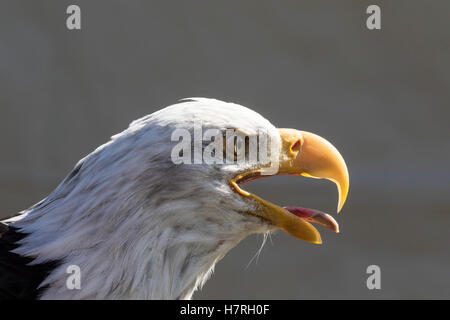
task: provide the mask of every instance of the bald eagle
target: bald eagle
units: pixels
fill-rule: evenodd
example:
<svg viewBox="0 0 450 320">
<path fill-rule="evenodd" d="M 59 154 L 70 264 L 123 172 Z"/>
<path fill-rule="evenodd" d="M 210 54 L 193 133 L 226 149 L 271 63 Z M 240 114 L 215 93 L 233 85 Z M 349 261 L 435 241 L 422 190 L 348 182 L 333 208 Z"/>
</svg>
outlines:
<svg viewBox="0 0 450 320">
<path fill-rule="evenodd" d="M 345 202 L 349 186 L 348 171 L 342 156 L 328 141 L 312 133 L 290 129 L 278 129 L 258 113 L 240 105 L 207 98 L 193 98 L 184 100 L 132 122 L 129 127 L 79 161 L 68 175 L 46 198 L 15 216 L 0 223 L 0 297 L 8 299 L 190 299 L 197 288 L 207 280 L 216 263 L 231 249 L 248 235 L 281 229 L 298 238 L 314 243 L 321 243 L 320 235 L 310 222 L 321 224 L 337 232 L 337 222 L 329 215 L 317 210 L 298 207 L 281 207 L 242 189 L 243 184 L 254 179 L 281 174 L 289 174 L 328 179 L 337 184 L 339 194 L 338 213 Z M 173 138 L 173 131 L 182 130 L 195 135 L 195 123 L 201 123 L 202 129 L 233 130 L 244 133 L 248 136 L 262 135 L 272 146 L 266 161 L 248 161 L 212 162 L 198 161 L 178 163 L 173 158 L 174 148 L 180 141 Z M 71 265 L 80 269 L 80 288 L 69 288 L 67 282 Z M 188 150 L 174 152 L 180 157 L 196 157 L 195 139 L 191 139 Z M 268 175 L 264 170 L 276 163 L 276 170 Z M 203 152 L 207 144 L 203 140 L 199 145 Z"/>
</svg>

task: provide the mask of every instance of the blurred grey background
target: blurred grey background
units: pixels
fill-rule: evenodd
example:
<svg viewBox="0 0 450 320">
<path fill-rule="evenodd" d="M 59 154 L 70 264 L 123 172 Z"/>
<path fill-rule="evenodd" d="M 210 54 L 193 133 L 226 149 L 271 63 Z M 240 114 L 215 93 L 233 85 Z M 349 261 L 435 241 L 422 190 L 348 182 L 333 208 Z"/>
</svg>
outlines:
<svg viewBox="0 0 450 320">
<path fill-rule="evenodd" d="M 0 3 L 0 213 L 5 217 L 28 207 L 46 196 L 82 157 L 123 129 L 134 119 L 153 112 L 184 97 L 205 96 L 236 102 L 253 108 L 279 127 L 291 127 L 318 133 L 336 145 L 346 160 L 351 176 L 350 194 L 342 213 L 336 217 L 342 229 L 339 235 L 320 228 L 324 241 L 322 246 L 313 245 L 278 232 L 266 244 L 258 260 L 248 264 L 262 243 L 262 236 L 253 236 L 242 242 L 218 264 L 214 275 L 194 299 L 260 298 L 265 299 L 309 299 L 450 298 L 450 205 L 449 130 L 450 104 L 450 55 L 449 1 L 367 1 L 363 0 L 291 1 L 27 1 L 5 0 Z M 326 181 L 289 177 L 276 177 L 251 182 L 249 189 L 276 203 L 313 207 L 334 213 L 338 196 L 334 185 Z M 69 31 L 66 27 L 66 7 L 75 3 L 82 9 L 82 31 Z M 381 5 L 382 30 L 370 32 L 366 27 L 366 7 L 371 4 Z M 381 267 L 381 290 L 368 290 L 366 268 L 373 263 Z"/>
</svg>

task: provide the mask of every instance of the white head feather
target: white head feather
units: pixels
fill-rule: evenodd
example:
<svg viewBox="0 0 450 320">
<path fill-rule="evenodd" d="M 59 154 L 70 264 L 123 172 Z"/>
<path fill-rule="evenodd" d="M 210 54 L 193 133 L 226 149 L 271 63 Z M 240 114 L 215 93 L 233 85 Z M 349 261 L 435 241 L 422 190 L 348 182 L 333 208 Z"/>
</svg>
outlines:
<svg viewBox="0 0 450 320">
<path fill-rule="evenodd" d="M 239 105 L 210 99 L 196 98 L 176 104 L 132 122 L 128 128 L 78 162 L 75 168 L 50 195 L 15 219 L 14 226 L 28 234 L 14 252 L 34 258 L 33 264 L 60 259 L 60 264 L 40 286 L 49 285 L 41 298 L 76 299 L 190 299 L 194 291 L 206 281 L 216 262 L 241 240 L 251 233 L 269 231 L 272 227 L 256 217 L 243 212 L 252 208 L 253 203 L 232 191 L 227 181 L 246 166 L 237 164 L 221 165 L 175 165 L 171 160 L 171 134 L 177 127 L 192 130 L 194 122 L 201 122 L 203 128 L 239 128 L 253 134 L 262 127 L 274 141 L 279 141 L 278 131 L 270 122 L 254 111 Z M 68 265 L 78 265 L 81 271 L 81 290 L 66 289 L 67 269 Z"/>
</svg>

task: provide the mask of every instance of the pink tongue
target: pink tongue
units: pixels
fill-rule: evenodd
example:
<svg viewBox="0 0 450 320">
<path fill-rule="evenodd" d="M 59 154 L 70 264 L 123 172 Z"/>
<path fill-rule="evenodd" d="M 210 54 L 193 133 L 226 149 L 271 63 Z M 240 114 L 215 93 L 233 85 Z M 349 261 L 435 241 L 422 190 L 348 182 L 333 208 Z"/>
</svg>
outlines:
<svg viewBox="0 0 450 320">
<path fill-rule="evenodd" d="M 293 214 L 299 217 L 312 222 L 317 223 L 331 229 L 336 232 L 339 233 L 339 228 L 338 224 L 333 217 L 321 211 L 313 209 L 298 207 L 289 206 L 284 208 Z"/>
</svg>

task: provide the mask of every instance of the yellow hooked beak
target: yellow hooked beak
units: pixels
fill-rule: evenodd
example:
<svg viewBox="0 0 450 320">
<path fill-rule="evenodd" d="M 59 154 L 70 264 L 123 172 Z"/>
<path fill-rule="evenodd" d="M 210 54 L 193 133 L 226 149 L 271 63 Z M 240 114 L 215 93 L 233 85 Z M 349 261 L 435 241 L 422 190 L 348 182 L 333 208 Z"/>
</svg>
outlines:
<svg viewBox="0 0 450 320">
<path fill-rule="evenodd" d="M 343 158 L 334 146 L 322 137 L 312 133 L 290 129 L 278 129 L 282 143 L 280 154 L 278 174 L 285 174 L 302 175 L 308 177 L 329 179 L 337 185 L 339 196 L 337 212 L 341 210 L 347 197 L 349 186 L 349 177 L 347 167 Z M 315 243 L 321 243 L 320 233 L 306 220 L 323 225 L 338 232 L 337 222 L 330 216 L 317 210 L 294 207 L 282 208 L 240 188 L 239 185 L 256 178 L 263 177 L 257 169 L 241 174 L 230 180 L 230 183 L 238 193 L 245 197 L 251 198 L 260 204 L 254 212 L 248 212 L 268 221 L 292 235 L 298 238 Z"/>
</svg>

